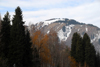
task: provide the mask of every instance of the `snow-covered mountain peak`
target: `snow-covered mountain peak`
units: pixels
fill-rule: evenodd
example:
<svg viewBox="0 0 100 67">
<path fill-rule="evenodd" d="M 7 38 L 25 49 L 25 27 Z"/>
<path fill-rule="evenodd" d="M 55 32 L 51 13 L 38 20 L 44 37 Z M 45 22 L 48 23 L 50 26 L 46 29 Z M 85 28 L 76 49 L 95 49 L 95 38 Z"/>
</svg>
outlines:
<svg viewBox="0 0 100 67">
<path fill-rule="evenodd" d="M 65 19 L 63 17 L 62 19 L 58 18 L 55 18 L 51 19 L 43 21 L 43 24 L 42 27 L 45 27 L 43 26 L 48 25 L 57 21 L 65 21 Z"/>
<path fill-rule="evenodd" d="M 63 41 L 67 44 L 65 45 L 71 46 L 71 41 L 73 34 L 73 33 L 77 32 L 80 33 L 81 37 L 82 35 L 83 37 L 84 33 L 87 33 L 91 39 L 91 44 L 92 42 L 95 47 L 97 51 L 100 51 L 99 47 L 100 49 L 100 28 L 97 27 L 91 24 L 89 24 L 81 23 L 77 21 L 72 19 L 63 18 L 59 19 L 61 18 L 51 18 L 53 19 L 46 20 L 36 24 L 35 27 L 38 29 L 36 30 L 41 30 L 43 33 L 48 34 L 53 30 L 57 32 L 58 37 L 60 41 Z"/>
</svg>

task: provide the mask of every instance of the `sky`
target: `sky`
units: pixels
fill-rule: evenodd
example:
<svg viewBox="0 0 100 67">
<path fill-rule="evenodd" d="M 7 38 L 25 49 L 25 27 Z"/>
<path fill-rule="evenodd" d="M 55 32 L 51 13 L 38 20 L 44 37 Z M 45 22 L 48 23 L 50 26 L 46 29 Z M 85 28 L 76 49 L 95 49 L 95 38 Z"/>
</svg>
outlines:
<svg viewBox="0 0 100 67">
<path fill-rule="evenodd" d="M 55 18 L 61 18 L 76 19 L 74 20 L 78 21 L 82 23 L 91 24 L 98 26 L 100 29 L 100 0 L 0 0 L 0 13 L 2 17 L 3 18 L 7 11 L 10 13 L 11 19 L 12 20 L 14 13 L 15 15 L 15 8 L 16 10 L 17 6 L 21 6 L 20 7 L 23 13 L 23 21 L 25 21 L 25 24 L 28 25 L 37 23 L 48 19 Z"/>
</svg>

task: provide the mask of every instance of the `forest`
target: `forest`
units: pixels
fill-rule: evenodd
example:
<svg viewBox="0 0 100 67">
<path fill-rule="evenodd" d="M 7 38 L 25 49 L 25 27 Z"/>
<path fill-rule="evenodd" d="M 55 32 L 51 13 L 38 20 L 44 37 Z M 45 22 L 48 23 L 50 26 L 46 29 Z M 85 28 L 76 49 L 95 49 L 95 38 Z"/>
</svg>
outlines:
<svg viewBox="0 0 100 67">
<path fill-rule="evenodd" d="M 82 38 L 81 35 L 79 33 L 75 32 L 73 35 L 71 43 L 71 48 L 66 45 L 65 44 L 63 41 L 60 42 L 56 31 L 52 30 L 47 34 L 42 33 L 42 31 L 40 30 L 35 29 L 35 27 L 31 26 L 30 25 L 28 30 L 24 24 L 22 11 L 20 7 L 18 6 L 15 10 L 15 15 L 13 15 L 13 19 L 11 21 L 10 16 L 8 11 L 4 16 L 2 20 L 0 16 L 0 67 L 100 67 L 100 54 L 97 52 L 96 52 L 94 47 L 87 33 L 86 32 Z M 12 25 L 11 23 L 12 21 Z"/>
</svg>

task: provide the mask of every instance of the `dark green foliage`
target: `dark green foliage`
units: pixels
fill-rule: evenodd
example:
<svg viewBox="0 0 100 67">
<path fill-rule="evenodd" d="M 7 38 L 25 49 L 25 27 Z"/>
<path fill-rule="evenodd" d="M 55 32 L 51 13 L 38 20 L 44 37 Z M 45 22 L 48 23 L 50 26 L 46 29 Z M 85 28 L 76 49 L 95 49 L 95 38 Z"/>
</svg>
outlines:
<svg viewBox="0 0 100 67">
<path fill-rule="evenodd" d="M 90 38 L 86 32 L 83 37 L 83 42 L 85 46 L 86 42 L 89 42 L 90 44 Z"/>
<path fill-rule="evenodd" d="M 98 53 L 97 52 L 96 58 L 95 62 L 96 61 L 95 67 L 100 67 L 100 54 Z"/>
<path fill-rule="evenodd" d="M 0 29 L 1 27 L 0 32 L 0 67 L 6 67 L 7 66 L 8 58 L 8 54 L 9 50 L 8 46 L 10 45 L 10 26 L 11 28 L 10 23 L 10 16 L 8 12 L 7 12 L 4 17 L 2 21 L 1 20 L 0 18 L 0 25 L 1 23 L 0 27 L 1 25 Z"/>
<path fill-rule="evenodd" d="M 80 35 L 81 34 L 78 34 L 77 32 L 73 34 L 72 42 L 71 47 L 71 56 L 75 58 L 75 59 L 79 64 L 80 62 L 82 66 L 83 64 L 83 59 L 84 61 L 83 56 L 84 58 L 83 54 L 84 50 L 83 52 L 83 46 L 82 39 Z"/>
<path fill-rule="evenodd" d="M 27 29 L 26 33 L 25 44 L 24 48 L 25 52 L 24 50 L 24 56 L 23 61 L 24 67 L 32 67 L 33 62 L 32 64 L 32 56 L 33 58 L 32 53 L 31 45 L 32 45 L 29 32 L 28 31 Z"/>
<path fill-rule="evenodd" d="M 10 23 L 10 16 L 8 12 L 7 12 L 4 17 L 2 23 L 1 21 L 2 26 L 0 34 L 1 34 L 1 40 L 0 51 L 0 55 L 2 55 L 2 57 L 7 58 L 8 56 L 8 47 L 10 44 L 10 26 L 11 28 Z"/>
<path fill-rule="evenodd" d="M 95 67 L 95 57 L 96 53 L 93 45 L 92 44 L 87 42 L 85 49 L 85 60 L 88 66 L 93 67 Z"/>
<path fill-rule="evenodd" d="M 80 35 L 78 36 L 79 38 L 77 42 L 76 53 L 76 60 L 79 64 L 80 62 L 82 66 L 83 64 L 83 59 L 84 61 L 83 56 L 84 58 L 83 53 L 84 52 L 83 49 L 82 39 Z"/>
<path fill-rule="evenodd" d="M 40 60 L 39 53 L 37 49 L 35 47 L 34 49 L 33 53 L 34 51 L 33 56 L 34 54 L 33 59 L 33 63 L 34 67 L 41 67 L 40 64 L 41 66 Z"/>
<path fill-rule="evenodd" d="M 10 24 L 10 17 L 8 11 L 1 22 L 1 17 L 0 20 L 0 67 L 31 67 L 33 66 L 33 62 L 31 61 L 33 60 L 32 56 L 33 58 L 32 53 L 31 44 L 32 44 L 31 42 L 30 35 L 28 31 L 25 32 L 25 28 L 23 24 L 24 24 L 22 15 L 22 11 L 21 11 L 20 7 L 17 7 L 15 11 L 15 14 L 12 21 L 12 27 Z M 2 28 L 1 26 L 2 23 Z"/>
<path fill-rule="evenodd" d="M 25 28 L 23 25 L 24 24 L 22 16 L 22 12 L 20 8 L 21 7 L 17 7 L 15 10 L 15 14 L 12 21 L 11 34 L 11 45 L 9 47 L 10 51 L 9 49 L 9 67 L 13 67 L 14 64 L 16 67 L 25 67 L 27 64 L 28 66 L 30 62 L 30 65 L 30 67 L 31 67 L 31 62 L 32 58 L 31 60 L 31 53 L 30 55 L 31 52 L 31 47 L 30 49 L 31 44 L 30 46 L 31 43 L 27 42 L 30 41 L 30 39 L 28 37 L 30 35 L 28 34 L 27 33 L 25 37 Z M 28 41 L 26 41 L 27 39 L 25 38 L 28 38 L 28 40 Z M 29 61 L 29 63 L 27 62 L 28 61 Z M 28 51 L 29 49 L 30 51 Z M 28 53 L 29 55 L 27 55 Z M 30 59 L 28 60 L 26 59 Z"/>
<path fill-rule="evenodd" d="M 88 43 L 90 43 L 90 39 L 87 33 L 85 33 L 83 37 L 83 57 L 84 55 L 83 60 L 84 58 L 83 62 L 85 62 L 85 53 L 86 55 L 85 49 L 88 41 Z"/>
<path fill-rule="evenodd" d="M 71 20 L 66 18 L 62 18 L 66 20 L 59 20 L 54 23 L 60 23 L 58 22 L 62 23 L 66 23 L 66 25 L 77 24 L 85 25 L 83 24 L 85 23 L 79 23 L 79 22 L 72 19 Z M 48 21 L 58 19 L 60 18 L 54 18 L 52 19 L 46 20 Z"/>
<path fill-rule="evenodd" d="M 93 67 L 95 67 L 95 60 L 96 54 L 94 46 L 91 44 L 89 36 L 88 36 L 86 32 L 84 35 L 82 40 L 81 36 L 77 33 L 74 33 L 73 35 L 71 47 L 71 56 L 75 58 L 75 59 L 79 64 L 80 65 L 81 63 L 82 67 L 86 61 L 86 66 Z"/>
<path fill-rule="evenodd" d="M 90 26 L 92 26 L 98 28 L 98 30 L 100 29 L 96 26 L 92 24 L 87 24 Z"/>
<path fill-rule="evenodd" d="M 23 60 L 24 52 L 23 54 L 24 50 L 22 49 L 24 49 L 25 39 L 25 32 L 23 24 L 24 22 L 22 20 L 22 12 L 20 8 L 21 7 L 17 7 L 16 11 L 15 9 L 15 14 L 12 21 L 11 34 L 11 45 L 9 47 L 10 51 L 9 52 L 9 66 L 11 66 L 12 67 L 15 63 L 16 67 L 23 67 L 23 63 L 22 65 Z"/>
<path fill-rule="evenodd" d="M 83 37 L 84 52 L 85 62 L 86 62 L 88 66 L 93 67 L 95 67 L 95 56 L 96 54 L 94 46 L 91 44 L 89 36 L 85 33 Z M 91 65 L 91 63 L 92 63 L 92 64 Z"/>
<path fill-rule="evenodd" d="M 78 33 L 77 32 L 73 34 L 71 47 L 71 56 L 75 58 L 76 60 L 76 47 L 78 39 Z"/>
<path fill-rule="evenodd" d="M 0 15 L 0 33 L 1 31 L 1 13 Z"/>
</svg>

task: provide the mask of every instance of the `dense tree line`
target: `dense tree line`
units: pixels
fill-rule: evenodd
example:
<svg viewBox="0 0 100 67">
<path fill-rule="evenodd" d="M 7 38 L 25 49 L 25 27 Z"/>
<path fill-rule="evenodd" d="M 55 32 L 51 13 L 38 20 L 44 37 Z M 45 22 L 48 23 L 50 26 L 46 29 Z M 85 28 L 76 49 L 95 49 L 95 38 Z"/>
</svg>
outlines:
<svg viewBox="0 0 100 67">
<path fill-rule="evenodd" d="M 15 14 L 12 21 L 12 25 L 10 25 L 10 16 L 8 12 L 6 13 L 2 21 L 1 20 L 1 24 L 0 39 L 1 39 L 0 42 L 0 60 L 1 58 L 0 62 L 1 60 L 0 64 L 0 67 L 14 67 L 12 66 L 21 67 L 28 67 L 28 66 L 32 67 L 32 53 L 30 36 L 28 31 L 25 31 L 25 28 L 23 24 L 24 24 L 22 15 L 22 11 L 21 11 L 20 7 L 17 7 L 15 10 Z"/>
<path fill-rule="evenodd" d="M 73 34 L 72 42 L 71 47 L 71 55 L 74 59 L 75 57 L 76 62 L 78 62 L 79 66 L 80 67 L 85 66 L 83 67 L 88 67 L 86 66 L 91 67 L 95 67 L 96 65 L 96 52 L 94 46 L 93 46 L 87 33 L 84 34 L 83 38 L 79 35 L 81 34 L 78 34 L 77 32 Z"/>
</svg>

